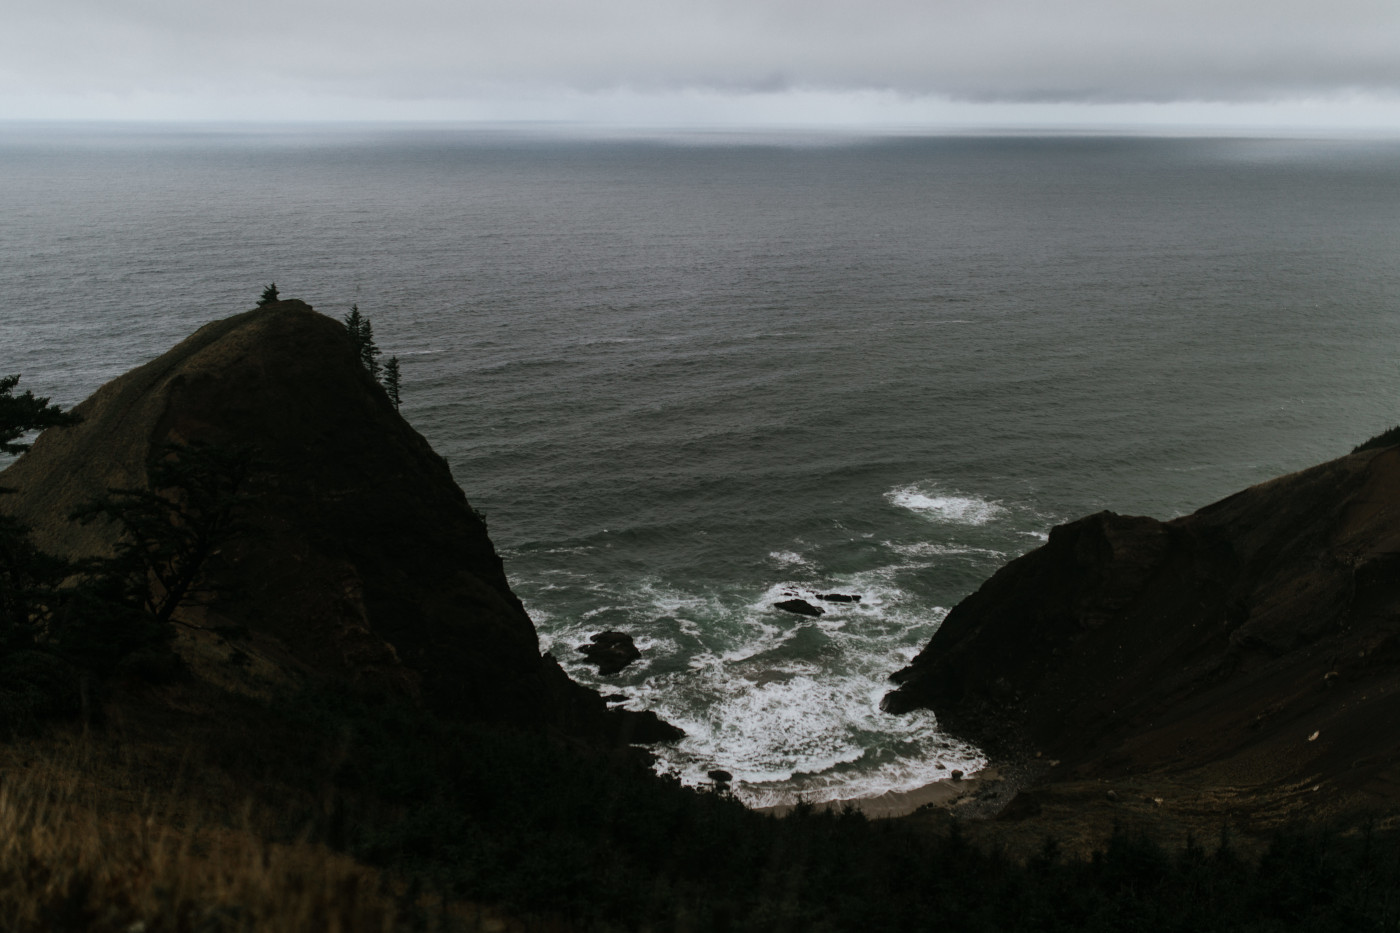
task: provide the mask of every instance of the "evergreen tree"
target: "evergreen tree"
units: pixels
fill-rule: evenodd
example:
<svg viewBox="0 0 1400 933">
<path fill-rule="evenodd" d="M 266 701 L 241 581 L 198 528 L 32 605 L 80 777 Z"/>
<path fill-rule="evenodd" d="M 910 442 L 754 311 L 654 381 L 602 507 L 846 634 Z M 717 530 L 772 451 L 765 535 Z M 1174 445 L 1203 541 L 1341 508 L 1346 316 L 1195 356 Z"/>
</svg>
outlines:
<svg viewBox="0 0 1400 933">
<path fill-rule="evenodd" d="M 359 310 L 357 304 L 352 304 L 352 310 L 344 317 L 344 324 L 352 342 L 356 349 L 357 357 L 359 354 L 360 342 L 365 319 Z"/>
<path fill-rule="evenodd" d="M 53 610 L 58 586 L 72 571 L 68 562 L 43 552 L 34 543 L 28 526 L 12 516 L 0 514 L 0 654 L 32 644 L 36 632 L 44 627 Z M 19 455 L 31 446 L 20 441 L 27 433 L 49 427 L 75 424 L 79 418 L 29 391 L 17 396 L 13 392 L 21 376 L 0 377 L 0 454 Z M 13 491 L 0 488 L 0 495 Z"/>
<path fill-rule="evenodd" d="M 344 322 L 357 356 L 365 368 L 376 380 L 380 380 L 381 366 L 377 358 L 381 353 L 374 340 L 372 326 L 370 320 L 359 312 L 357 304 L 354 304 L 350 313 L 345 317 Z"/>
<path fill-rule="evenodd" d="M 360 358 L 367 371 L 379 382 L 381 376 L 381 366 L 377 358 L 381 353 L 374 340 L 372 326 L 369 318 L 364 318 L 362 333 L 363 337 L 360 346 Z"/>
<path fill-rule="evenodd" d="M 278 290 L 274 282 L 264 289 L 260 298 L 257 304 L 260 307 L 275 303 L 279 301 L 279 297 Z"/>
<path fill-rule="evenodd" d="M 34 644 L 38 633 L 45 629 L 58 601 L 59 586 L 73 571 L 69 562 L 41 551 L 33 542 L 30 527 L 11 516 L 0 514 L 0 657 L 11 651 L 30 647 Z"/>
<path fill-rule="evenodd" d="M 30 444 L 17 442 L 27 433 L 53 426 L 70 425 L 80 420 L 76 416 L 50 404 L 48 397 L 35 397 L 29 390 L 17 396 L 12 393 L 20 378 L 19 374 L 0 378 L 0 454 L 17 455 L 29 449 Z"/>
<path fill-rule="evenodd" d="M 399 410 L 401 401 L 400 392 L 400 366 L 397 356 L 391 356 L 385 365 L 384 372 L 383 385 L 396 410 Z"/>
<path fill-rule="evenodd" d="M 107 496 L 84 505 L 71 517 L 84 523 L 103 517 L 119 524 L 122 534 L 114 557 L 97 560 L 84 568 L 100 593 L 134 610 L 138 609 L 164 630 L 179 606 L 214 595 L 203 577 L 208 560 L 237 529 L 235 510 L 247 498 L 243 488 L 254 464 L 250 452 L 211 446 L 169 445 L 148 468 L 148 489 L 110 489 Z"/>
</svg>

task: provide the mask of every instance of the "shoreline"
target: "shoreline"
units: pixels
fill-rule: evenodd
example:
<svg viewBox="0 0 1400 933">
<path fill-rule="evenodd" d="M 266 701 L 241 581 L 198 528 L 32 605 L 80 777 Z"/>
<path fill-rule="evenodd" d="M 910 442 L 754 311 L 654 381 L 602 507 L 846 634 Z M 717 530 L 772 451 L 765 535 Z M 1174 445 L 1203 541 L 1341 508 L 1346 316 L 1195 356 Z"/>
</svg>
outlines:
<svg viewBox="0 0 1400 933">
<path fill-rule="evenodd" d="M 988 766 L 972 775 L 956 780 L 947 777 L 907 791 L 888 791 L 877 796 L 849 799 L 837 799 L 814 804 L 814 809 L 839 811 L 849 805 L 869 819 L 888 819 L 904 817 L 926 807 L 951 811 L 987 797 L 999 796 L 1006 785 L 1005 777 L 996 766 Z M 763 807 L 751 808 L 756 812 L 782 817 L 792 812 L 798 804 L 781 804 Z"/>
</svg>

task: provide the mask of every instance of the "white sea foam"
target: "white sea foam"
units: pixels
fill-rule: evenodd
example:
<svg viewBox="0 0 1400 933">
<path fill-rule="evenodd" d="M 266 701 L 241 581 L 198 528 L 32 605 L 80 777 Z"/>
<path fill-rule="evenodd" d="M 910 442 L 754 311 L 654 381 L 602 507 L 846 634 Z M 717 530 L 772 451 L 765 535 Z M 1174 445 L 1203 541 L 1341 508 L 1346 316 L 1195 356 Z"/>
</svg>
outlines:
<svg viewBox="0 0 1400 933">
<path fill-rule="evenodd" d="M 909 659 L 941 620 L 944 610 L 921 610 L 880 570 L 840 578 L 818 588 L 793 582 L 778 582 L 737 610 L 746 623 L 740 641 L 694 657 L 685 673 L 652 678 L 634 687 L 635 706 L 653 709 L 685 730 L 685 740 L 659 750 L 658 769 L 678 774 L 686 784 L 704 784 L 709 770 L 721 767 L 735 776 L 734 793 L 751 805 L 852 799 L 914 788 L 947 775 L 955 767 L 969 774 L 983 766 L 977 749 L 953 743 L 939 732 L 932 716 L 889 716 L 877 708 L 888 688 L 887 675 Z M 821 617 L 800 617 L 773 610 L 774 601 L 803 597 L 825 611 Z M 821 602 L 819 592 L 860 593 L 860 602 Z"/>
<path fill-rule="evenodd" d="M 716 670 L 710 685 L 717 695 L 704 716 L 668 716 L 688 731 L 680 745 L 662 750 L 658 769 L 678 773 L 687 784 L 703 784 L 708 770 L 719 766 L 735 775 L 734 792 L 752 807 L 791 803 L 800 798 L 815 802 L 875 796 L 890 791 L 907 791 L 947 776 L 956 768 L 970 774 L 986 765 L 979 751 L 940 734 L 931 715 L 892 717 L 879 712 L 877 703 L 889 685 L 860 674 L 834 677 L 827 672 L 765 683 L 733 682 Z M 655 708 L 662 705 L 660 696 L 644 698 L 643 705 Z"/>
<path fill-rule="evenodd" d="M 914 558 L 943 557 L 979 557 L 995 559 L 1004 559 L 1005 555 L 1003 552 L 988 548 L 941 544 L 936 542 L 921 541 L 910 543 L 886 542 L 889 548 L 902 556 Z"/>
<path fill-rule="evenodd" d="M 957 767 L 970 774 L 980 766 L 976 749 L 949 749 L 931 716 L 893 717 L 878 711 L 879 700 L 889 688 L 887 675 L 908 661 L 941 621 L 943 610 L 926 606 L 899 587 L 900 563 L 822 580 L 780 579 L 759 592 L 687 591 L 650 579 L 596 591 L 599 602 L 571 620 L 554 619 L 541 639 L 574 677 L 607 693 L 625 693 L 628 707 L 652 709 L 687 732 L 682 742 L 658 749 L 658 769 L 674 772 L 688 785 L 706 784 L 708 771 L 719 767 L 735 775 L 734 793 L 751 805 L 855 798 L 921 786 Z M 629 630 L 643 653 L 643 660 L 615 676 L 601 679 L 574 649 L 603 624 Z M 809 618 L 774 609 L 774 602 L 799 597 L 823 609 L 823 615 Z M 828 602 L 819 597 L 830 592 L 860 594 L 860 602 Z M 803 574 L 818 566 L 815 560 L 800 567 Z"/>
<path fill-rule="evenodd" d="M 1003 514 L 1006 510 L 1000 503 L 973 497 L 947 494 L 913 485 L 906 485 L 889 490 L 885 496 L 892 504 L 918 513 L 938 522 L 975 526 L 985 524 Z"/>
</svg>

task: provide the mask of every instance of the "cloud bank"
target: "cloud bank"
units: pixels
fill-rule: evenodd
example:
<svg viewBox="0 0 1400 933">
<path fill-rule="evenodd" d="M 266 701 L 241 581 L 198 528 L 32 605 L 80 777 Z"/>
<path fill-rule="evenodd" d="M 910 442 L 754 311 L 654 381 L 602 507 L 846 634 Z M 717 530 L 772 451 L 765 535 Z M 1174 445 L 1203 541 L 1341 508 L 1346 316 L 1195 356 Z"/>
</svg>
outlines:
<svg viewBox="0 0 1400 933">
<path fill-rule="evenodd" d="M 1400 4 L 1392 0 L 1271 0 L 1145 0 L 1127 3 L 1104 0 L 924 0 L 398 0 L 248 0 L 237 5 L 158 0 L 22 0 L 0 35 L 0 107 L 45 109 L 84 100 L 110 110 L 197 107 L 202 100 L 223 106 L 304 107 L 371 112 L 397 104 L 407 113 L 455 111 L 464 116 L 538 111 L 545 100 L 562 114 L 621 100 L 731 100 L 798 96 L 952 104 L 1111 106 L 1365 100 L 1389 106 L 1400 100 Z"/>
</svg>

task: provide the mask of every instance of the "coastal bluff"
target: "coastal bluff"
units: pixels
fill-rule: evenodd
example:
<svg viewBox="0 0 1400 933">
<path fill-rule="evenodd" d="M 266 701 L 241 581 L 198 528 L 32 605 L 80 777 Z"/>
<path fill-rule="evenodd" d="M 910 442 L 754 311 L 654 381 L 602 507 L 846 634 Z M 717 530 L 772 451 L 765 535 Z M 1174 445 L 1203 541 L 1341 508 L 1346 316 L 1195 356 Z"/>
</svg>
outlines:
<svg viewBox="0 0 1400 933">
<path fill-rule="evenodd" d="M 1274 810 L 1280 818 L 1389 808 L 1400 799 L 1400 446 L 1367 449 L 1257 485 L 1171 522 L 1102 512 L 1053 529 L 1045 545 L 1009 563 L 954 608 L 919 656 L 890 678 L 898 685 L 882 702 L 888 712 L 932 708 L 946 729 L 991 748 L 994 757 L 1031 763 L 1029 785 L 1052 790 L 1078 781 L 1082 788 L 1137 780 L 1152 805 L 1190 796 L 1204 809 L 1209 794 L 1222 809 Z M 1022 799 L 1008 813 L 1038 811 L 1038 804 Z"/>
<path fill-rule="evenodd" d="M 0 485 L 18 490 L 2 506 L 32 527 L 38 546 L 71 559 L 110 554 L 119 534 L 114 524 L 70 521 L 74 509 L 113 488 L 145 488 L 148 465 L 175 444 L 249 451 L 255 463 L 236 517 L 239 529 L 207 563 L 205 574 L 221 598 L 180 609 L 176 648 L 196 675 L 255 694 L 312 684 L 422 704 L 447 718 L 553 732 L 603 744 L 672 740 L 680 733 L 651 714 L 609 709 L 598 693 L 573 682 L 552 657 L 541 655 L 534 625 L 510 587 L 481 515 L 470 504 L 446 463 L 399 414 L 375 379 L 363 368 L 341 323 L 293 299 L 207 324 L 170 351 L 110 382 L 73 409 L 82 423 L 42 433 L 31 450 L 0 474 Z"/>
</svg>

